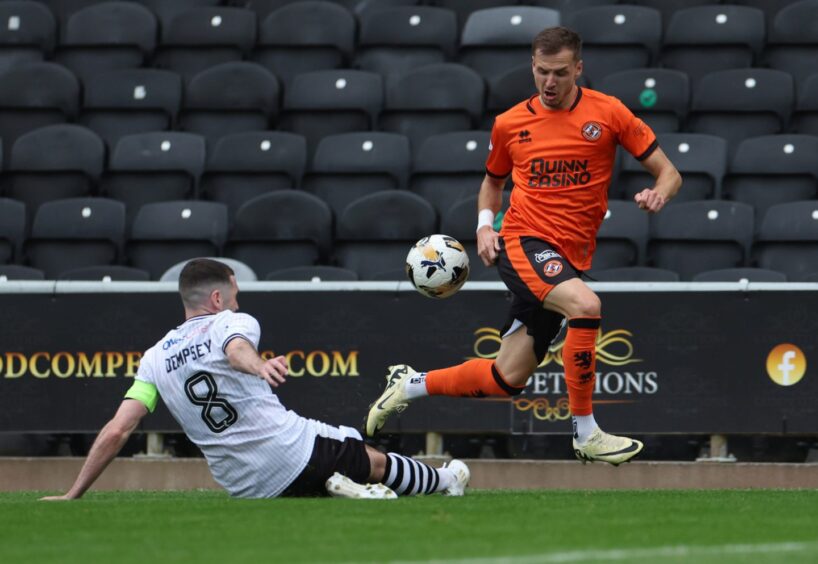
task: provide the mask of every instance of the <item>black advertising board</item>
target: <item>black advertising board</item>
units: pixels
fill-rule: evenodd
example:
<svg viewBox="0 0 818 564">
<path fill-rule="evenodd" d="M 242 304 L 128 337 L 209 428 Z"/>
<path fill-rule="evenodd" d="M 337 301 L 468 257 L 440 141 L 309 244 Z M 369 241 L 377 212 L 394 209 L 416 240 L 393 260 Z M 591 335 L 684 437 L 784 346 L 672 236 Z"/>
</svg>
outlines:
<svg viewBox="0 0 818 564">
<path fill-rule="evenodd" d="M 611 432 L 650 433 L 818 433 L 818 351 L 816 347 L 818 291 L 778 290 L 687 291 L 670 284 L 665 291 L 601 291 L 604 317 L 598 343 L 595 418 Z M 258 318 L 262 328 L 261 349 L 264 355 L 287 355 L 292 375 L 278 392 L 284 404 L 304 416 L 359 427 L 370 402 L 381 392 L 387 365 L 404 362 L 425 370 L 496 355 L 509 295 L 501 290 L 465 290 L 449 300 L 433 301 L 410 291 L 298 291 L 278 284 L 248 284 L 239 295 L 240 308 Z M 167 291 L 27 292 L 0 293 L 4 321 L 0 330 L 0 432 L 97 432 L 113 413 L 136 372 L 141 353 L 182 321 L 182 307 L 171 286 Z M 523 395 L 513 398 L 433 398 L 420 400 L 388 424 L 387 430 L 411 432 L 433 431 L 472 433 L 569 433 L 570 429 L 559 336 Z M 163 406 L 144 420 L 143 431 L 178 431 L 178 426 Z"/>
</svg>

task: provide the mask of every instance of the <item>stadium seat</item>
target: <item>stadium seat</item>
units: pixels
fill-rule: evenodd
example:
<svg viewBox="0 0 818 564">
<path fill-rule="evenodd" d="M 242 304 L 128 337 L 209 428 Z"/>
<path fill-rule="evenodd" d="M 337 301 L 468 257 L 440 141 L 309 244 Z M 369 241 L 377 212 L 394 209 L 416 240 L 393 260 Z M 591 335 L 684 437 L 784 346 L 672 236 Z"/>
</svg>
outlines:
<svg viewBox="0 0 818 564">
<path fill-rule="evenodd" d="M 327 136 L 320 142 L 311 165 L 302 182 L 302 188 L 326 201 L 338 219 L 348 205 L 360 197 L 377 191 L 398 189 L 405 186 L 410 164 L 410 150 L 407 138 L 399 134 L 380 132 L 361 132 Z"/>
<path fill-rule="evenodd" d="M 118 261 L 125 231 L 125 208 L 121 202 L 100 198 L 70 198 L 43 203 L 35 214 L 31 235 L 24 245 L 24 251 L 29 265 L 44 271 L 46 278 L 55 279 L 62 271 L 88 266 L 112 265 Z"/>
<path fill-rule="evenodd" d="M 94 266 L 75 268 L 61 272 L 57 277 L 58 280 L 77 281 L 100 281 L 104 282 L 117 281 L 150 281 L 150 276 L 147 271 L 135 268 L 115 265 L 108 265 L 106 266 Z"/>
<path fill-rule="evenodd" d="M 633 202 L 623 202 L 612 200 L 608 202 L 608 209 L 597 234 L 596 242 L 597 246 L 593 256 L 592 267 L 597 270 L 642 265 L 644 261 L 649 230 L 649 216 Z"/>
<path fill-rule="evenodd" d="M 564 18 L 568 13 L 592 7 L 613 5 L 621 2 L 618 0 L 522 0 L 521 3 L 554 9 L 560 12 Z M 635 4 L 638 2 L 627 2 L 630 4 Z"/>
<path fill-rule="evenodd" d="M 683 187 L 671 202 L 673 203 L 721 197 L 722 180 L 727 166 L 727 145 L 724 139 L 710 135 L 690 133 L 664 133 L 657 135 L 659 145 L 683 177 Z M 634 158 L 624 152 L 618 179 L 611 189 L 611 195 L 631 201 L 636 194 L 645 188 L 653 186 L 654 182 L 653 176 Z"/>
<path fill-rule="evenodd" d="M 690 85 L 686 73 L 669 69 L 647 68 L 626 70 L 608 75 L 597 85 L 597 89 L 619 99 L 658 134 L 679 131 L 690 104 Z"/>
<path fill-rule="evenodd" d="M 308 281 L 312 282 L 331 281 L 357 281 L 358 277 L 357 272 L 339 267 L 319 265 L 314 266 L 306 266 L 285 268 L 269 272 L 265 279 L 269 281 Z"/>
<path fill-rule="evenodd" d="M 782 132 L 791 112 L 794 100 L 793 78 L 787 73 L 770 69 L 751 68 L 717 71 L 704 76 L 693 92 L 691 111 L 685 129 L 692 132 L 702 133 L 724 137 L 728 142 L 728 158 L 731 158 L 741 140 L 746 138 Z"/>
<path fill-rule="evenodd" d="M 463 131 L 438 134 L 428 137 L 415 153 L 409 185 L 410 190 L 432 203 L 441 218 L 456 201 L 475 195 L 478 191 L 485 174 L 485 162 L 490 142 L 490 134 L 485 131 Z"/>
<path fill-rule="evenodd" d="M 478 123 L 484 104 L 484 83 L 481 77 L 468 67 L 452 63 L 442 63 L 422 67 L 396 76 L 387 84 L 385 106 L 379 120 L 379 129 L 403 134 L 408 137 L 415 151 L 427 137 L 442 132 L 468 130 Z"/>
<path fill-rule="evenodd" d="M 338 223 L 338 235 L 335 246 L 335 261 L 339 266 L 356 271 L 361 280 L 372 280 L 377 274 L 402 268 L 411 245 L 424 236 L 436 232 L 436 219 L 434 210 L 430 204 L 415 194 L 394 190 L 367 195 L 350 204 L 341 216 Z"/>
<path fill-rule="evenodd" d="M 15 261 L 20 257 L 20 253 L 23 241 L 26 231 L 26 209 L 24 204 L 18 201 L 6 198 L 0 198 L 0 264 L 10 263 Z"/>
<path fill-rule="evenodd" d="M 235 278 L 239 282 L 251 282 L 259 280 L 256 273 L 247 265 L 237 260 L 229 258 L 212 256 L 207 258 L 220 262 L 227 265 L 233 270 Z M 189 260 L 186 259 L 168 268 L 161 276 L 159 280 L 165 282 L 167 281 L 174 282 L 178 281 L 181 272 Z"/>
<path fill-rule="evenodd" d="M 238 133 L 224 136 L 217 143 L 208 156 L 200 183 L 200 193 L 203 198 L 227 204 L 231 220 L 239 208 L 246 202 L 260 195 L 277 190 L 294 188 L 299 185 L 306 165 L 306 143 L 303 137 L 291 133 L 276 131 Z"/>
<path fill-rule="evenodd" d="M 504 6 L 476 11 L 468 16 L 462 33 L 458 58 L 461 63 L 468 66 L 487 79 L 501 75 L 511 68 L 530 61 L 532 40 L 542 29 L 560 24 L 560 12 L 547 8 L 528 6 Z"/>
<path fill-rule="evenodd" d="M 3 141 L 3 161 L 7 163 L 14 142 L 22 134 L 43 126 L 69 121 L 75 117 L 79 103 L 79 83 L 73 74 L 63 66 L 47 62 L 28 64 L 10 69 L 0 75 L 0 137 Z"/>
<path fill-rule="evenodd" d="M 815 26 L 818 19 L 818 0 L 805 0 L 788 5 L 776 14 L 769 33 L 767 43 L 763 55 L 763 65 L 792 74 L 798 86 L 808 77 L 818 72 L 818 39 L 816 39 Z"/>
<path fill-rule="evenodd" d="M 224 3 L 222 0 L 135 0 L 149 9 L 157 18 L 162 29 L 169 27 L 177 16 L 192 9 L 203 7 L 212 7 Z"/>
<path fill-rule="evenodd" d="M 132 2 L 110 1 L 90 6 L 76 12 L 69 18 L 55 55 L 55 61 L 69 68 L 82 80 L 106 70 L 140 67 L 152 53 L 156 43 L 158 26 L 155 16 L 146 8 Z"/>
<path fill-rule="evenodd" d="M 37 3 L 44 4 L 51 12 L 57 24 L 58 32 L 58 36 L 65 36 L 67 24 L 73 14 L 85 8 L 99 4 L 101 0 L 37 0 Z"/>
<path fill-rule="evenodd" d="M 237 212 L 234 226 L 224 254 L 247 264 L 262 278 L 272 271 L 295 266 L 310 266 L 327 256 L 331 245 L 332 215 L 329 207 L 315 196 L 300 191 L 290 190 L 261 195 L 245 203 Z"/>
<path fill-rule="evenodd" d="M 130 239 L 126 245 L 126 252 L 130 265 L 148 271 L 152 280 L 158 280 L 166 270 L 175 264 L 184 260 L 204 256 L 218 256 L 226 238 L 228 229 L 227 208 L 223 204 L 212 202 L 188 201 L 170 201 L 145 204 L 140 208 L 133 222 Z"/>
<path fill-rule="evenodd" d="M 278 112 L 280 93 L 278 79 L 256 63 L 242 62 L 230 62 L 212 67 L 196 75 L 187 86 L 179 122 L 181 129 L 204 135 L 210 142 L 214 142 L 220 137 L 231 133 L 266 130 Z"/>
<path fill-rule="evenodd" d="M 623 3 L 656 9 L 660 12 L 662 21 L 663 27 L 666 30 L 674 14 L 683 9 L 703 5 L 711 5 L 719 3 L 719 0 L 629 0 L 626 2 L 619 2 Z"/>
<path fill-rule="evenodd" d="M 765 20 L 767 29 L 772 29 L 775 18 L 780 11 L 789 6 L 801 0 L 730 0 L 728 4 L 734 4 L 738 5 L 754 7 L 762 10 L 765 15 Z"/>
<path fill-rule="evenodd" d="M 41 4 L 34 2 L 9 0 L 0 3 L 0 20 L 6 24 L 0 28 L 0 73 L 20 64 L 42 61 L 46 56 L 52 53 L 56 39 L 56 21 L 48 8 Z"/>
<path fill-rule="evenodd" d="M 747 139 L 739 145 L 730 165 L 724 185 L 724 197 L 749 204 L 754 207 L 757 227 L 761 225 L 767 210 L 773 205 L 790 201 L 808 200 L 818 198 L 818 137 L 806 135 L 773 135 Z"/>
<path fill-rule="evenodd" d="M 457 19 L 458 31 L 463 29 L 470 15 L 475 12 L 488 9 L 507 6 L 518 3 L 512 0 L 429 0 L 424 3 L 454 12 Z"/>
<path fill-rule="evenodd" d="M 239 61 L 253 49 L 256 36 L 256 16 L 251 10 L 217 6 L 195 8 L 176 15 L 167 26 L 163 26 L 161 42 L 156 51 L 153 61 L 153 66 L 178 72 L 187 83 L 197 74 L 206 69 L 223 63 Z"/>
<path fill-rule="evenodd" d="M 744 281 L 753 282 L 786 282 L 787 280 L 785 273 L 766 269 L 746 267 L 748 268 L 737 268 L 713 270 L 702 272 L 693 277 L 693 282 L 740 282 Z"/>
<path fill-rule="evenodd" d="M 312 155 L 320 140 L 325 136 L 350 132 L 370 130 L 383 106 L 383 80 L 379 74 L 369 72 L 343 69 L 333 69 L 309 72 L 297 75 L 286 90 L 279 122 L 280 129 L 302 135 L 306 138 L 308 154 Z"/>
<path fill-rule="evenodd" d="M 593 269 L 588 274 L 588 278 L 593 281 L 604 282 L 679 282 L 679 274 L 673 271 L 665 269 L 640 266 L 612 268 L 599 270 Z"/>
<path fill-rule="evenodd" d="M 800 201 L 778 204 L 770 207 L 764 217 L 753 250 L 753 257 L 758 267 L 785 273 L 789 282 L 800 281 L 810 274 L 818 272 L 818 201 Z"/>
<path fill-rule="evenodd" d="M 29 281 L 38 281 L 45 280 L 45 274 L 42 270 L 25 266 L 13 264 L 0 265 L 0 283 L 12 280 Z"/>
<path fill-rule="evenodd" d="M 613 5 L 588 8 L 572 12 L 566 16 L 564 25 L 578 32 L 583 39 L 582 58 L 584 65 L 584 72 L 588 77 L 592 87 L 599 83 L 609 74 L 627 69 L 649 67 L 654 59 L 658 50 L 662 31 L 661 16 L 657 10 L 639 6 Z"/>
<path fill-rule="evenodd" d="M 479 279 L 486 280 L 488 275 L 488 280 L 499 280 L 499 275 L 493 276 L 484 274 L 488 271 L 497 272 L 496 268 L 486 267 L 476 253 L 476 227 L 478 207 L 478 195 L 474 194 L 457 202 L 442 214 L 440 232 L 455 238 L 465 246 L 470 260 L 470 279 Z M 510 192 L 503 192 L 503 198 L 500 212 L 498 216 L 504 215 L 509 206 Z"/>
<path fill-rule="evenodd" d="M 18 138 L 13 146 L 6 177 L 6 195 L 25 203 L 30 217 L 34 215 L 39 206 L 45 202 L 58 199 L 87 196 L 92 193 L 104 168 L 105 152 L 104 143 L 95 133 L 84 127 L 68 124 L 56 124 L 31 131 Z"/>
<path fill-rule="evenodd" d="M 169 130 L 173 125 L 181 105 L 182 85 L 180 77 L 172 72 L 153 69 L 127 69 L 101 72 L 86 80 L 84 84 L 83 101 L 79 122 L 97 133 L 106 143 L 111 151 L 121 137 L 130 134 Z"/>
<path fill-rule="evenodd" d="M 286 5 L 268 15 L 260 24 L 258 41 L 253 59 L 276 75 L 286 86 L 295 75 L 315 70 L 342 68 L 350 58 L 354 49 L 356 25 L 354 16 L 343 7 L 327 2 L 302 1 Z"/>
<path fill-rule="evenodd" d="M 709 5 L 692 7 L 675 12 L 670 21 L 664 38 L 661 59 L 663 67 L 676 69 L 687 73 L 694 88 L 702 77 L 711 72 L 729 69 L 752 67 L 763 46 L 765 35 L 764 13 L 756 8 L 726 5 Z"/>
<path fill-rule="evenodd" d="M 794 132 L 818 136 L 818 72 L 803 81 L 798 90 L 798 97 L 790 128 Z"/>
<path fill-rule="evenodd" d="M 753 210 L 751 206 L 738 202 L 709 201 L 682 203 L 667 207 L 651 221 L 651 236 L 648 247 L 649 264 L 656 267 L 677 271 L 682 281 L 689 281 L 698 273 L 711 270 L 746 266 L 749 248 L 753 233 Z"/>
<path fill-rule="evenodd" d="M 356 52 L 355 66 L 367 71 L 376 72 L 385 75 L 402 73 L 424 65 L 444 62 L 453 55 L 457 41 L 457 24 L 455 14 L 449 10 L 427 6 L 400 6 L 378 10 L 371 10 L 361 15 L 359 47 Z"/>
<path fill-rule="evenodd" d="M 102 194 L 124 202 L 127 206 L 127 224 L 131 224 L 143 204 L 189 198 L 195 195 L 196 184 L 204 168 L 205 156 L 205 143 L 203 138 L 197 135 L 179 132 L 152 132 L 125 136 L 120 139 L 111 155 L 108 168 L 101 180 Z"/>
</svg>

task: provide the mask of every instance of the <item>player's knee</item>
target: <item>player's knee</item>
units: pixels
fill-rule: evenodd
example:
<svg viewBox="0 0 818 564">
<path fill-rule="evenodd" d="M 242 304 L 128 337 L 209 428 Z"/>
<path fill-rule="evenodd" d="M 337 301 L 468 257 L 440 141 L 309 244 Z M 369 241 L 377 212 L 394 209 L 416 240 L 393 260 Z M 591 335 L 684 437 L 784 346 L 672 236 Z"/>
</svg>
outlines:
<svg viewBox="0 0 818 564">
<path fill-rule="evenodd" d="M 601 301 L 597 295 L 592 292 L 587 292 L 576 297 L 572 305 L 572 310 L 570 313 L 570 317 L 597 317 L 601 316 Z"/>
</svg>

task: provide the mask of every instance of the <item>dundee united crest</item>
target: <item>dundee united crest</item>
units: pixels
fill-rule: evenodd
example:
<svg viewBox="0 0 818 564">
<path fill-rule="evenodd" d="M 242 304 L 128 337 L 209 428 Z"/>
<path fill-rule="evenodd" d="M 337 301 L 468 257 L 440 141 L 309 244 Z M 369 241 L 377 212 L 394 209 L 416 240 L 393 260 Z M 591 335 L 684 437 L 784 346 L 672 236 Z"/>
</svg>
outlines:
<svg viewBox="0 0 818 564">
<path fill-rule="evenodd" d="M 600 125 L 596 122 L 591 121 L 584 124 L 581 129 L 582 134 L 587 140 L 592 141 L 597 141 L 600 137 L 602 133 L 602 129 Z"/>
</svg>

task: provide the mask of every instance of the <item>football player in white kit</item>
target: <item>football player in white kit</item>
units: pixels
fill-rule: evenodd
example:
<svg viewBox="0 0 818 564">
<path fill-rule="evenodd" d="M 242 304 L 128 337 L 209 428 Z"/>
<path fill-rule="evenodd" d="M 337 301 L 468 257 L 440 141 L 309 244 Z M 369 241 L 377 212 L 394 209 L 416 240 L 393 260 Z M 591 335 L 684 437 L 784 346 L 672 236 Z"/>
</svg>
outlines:
<svg viewBox="0 0 818 564">
<path fill-rule="evenodd" d="M 365 444 L 358 430 L 343 426 L 337 427 L 302 417 L 284 407 L 270 388 L 284 383 L 288 370 L 284 356 L 263 360 L 257 350 L 261 330 L 255 317 L 238 312 L 238 289 L 232 269 L 217 260 L 193 259 L 186 264 L 179 277 L 179 290 L 185 310 L 185 322 L 168 333 L 143 355 L 134 383 L 113 418 L 103 427 L 71 489 L 63 495 L 42 498 L 48 500 L 80 498 L 118 453 L 142 418 L 154 409 L 160 396 L 188 437 L 202 450 L 215 480 L 233 496 L 245 498 L 328 495 L 358 498 L 393 498 L 397 495 L 441 493 L 461 496 L 469 480 L 469 470 L 463 462 L 454 460 L 440 470 L 399 454 L 381 452 Z"/>
</svg>

